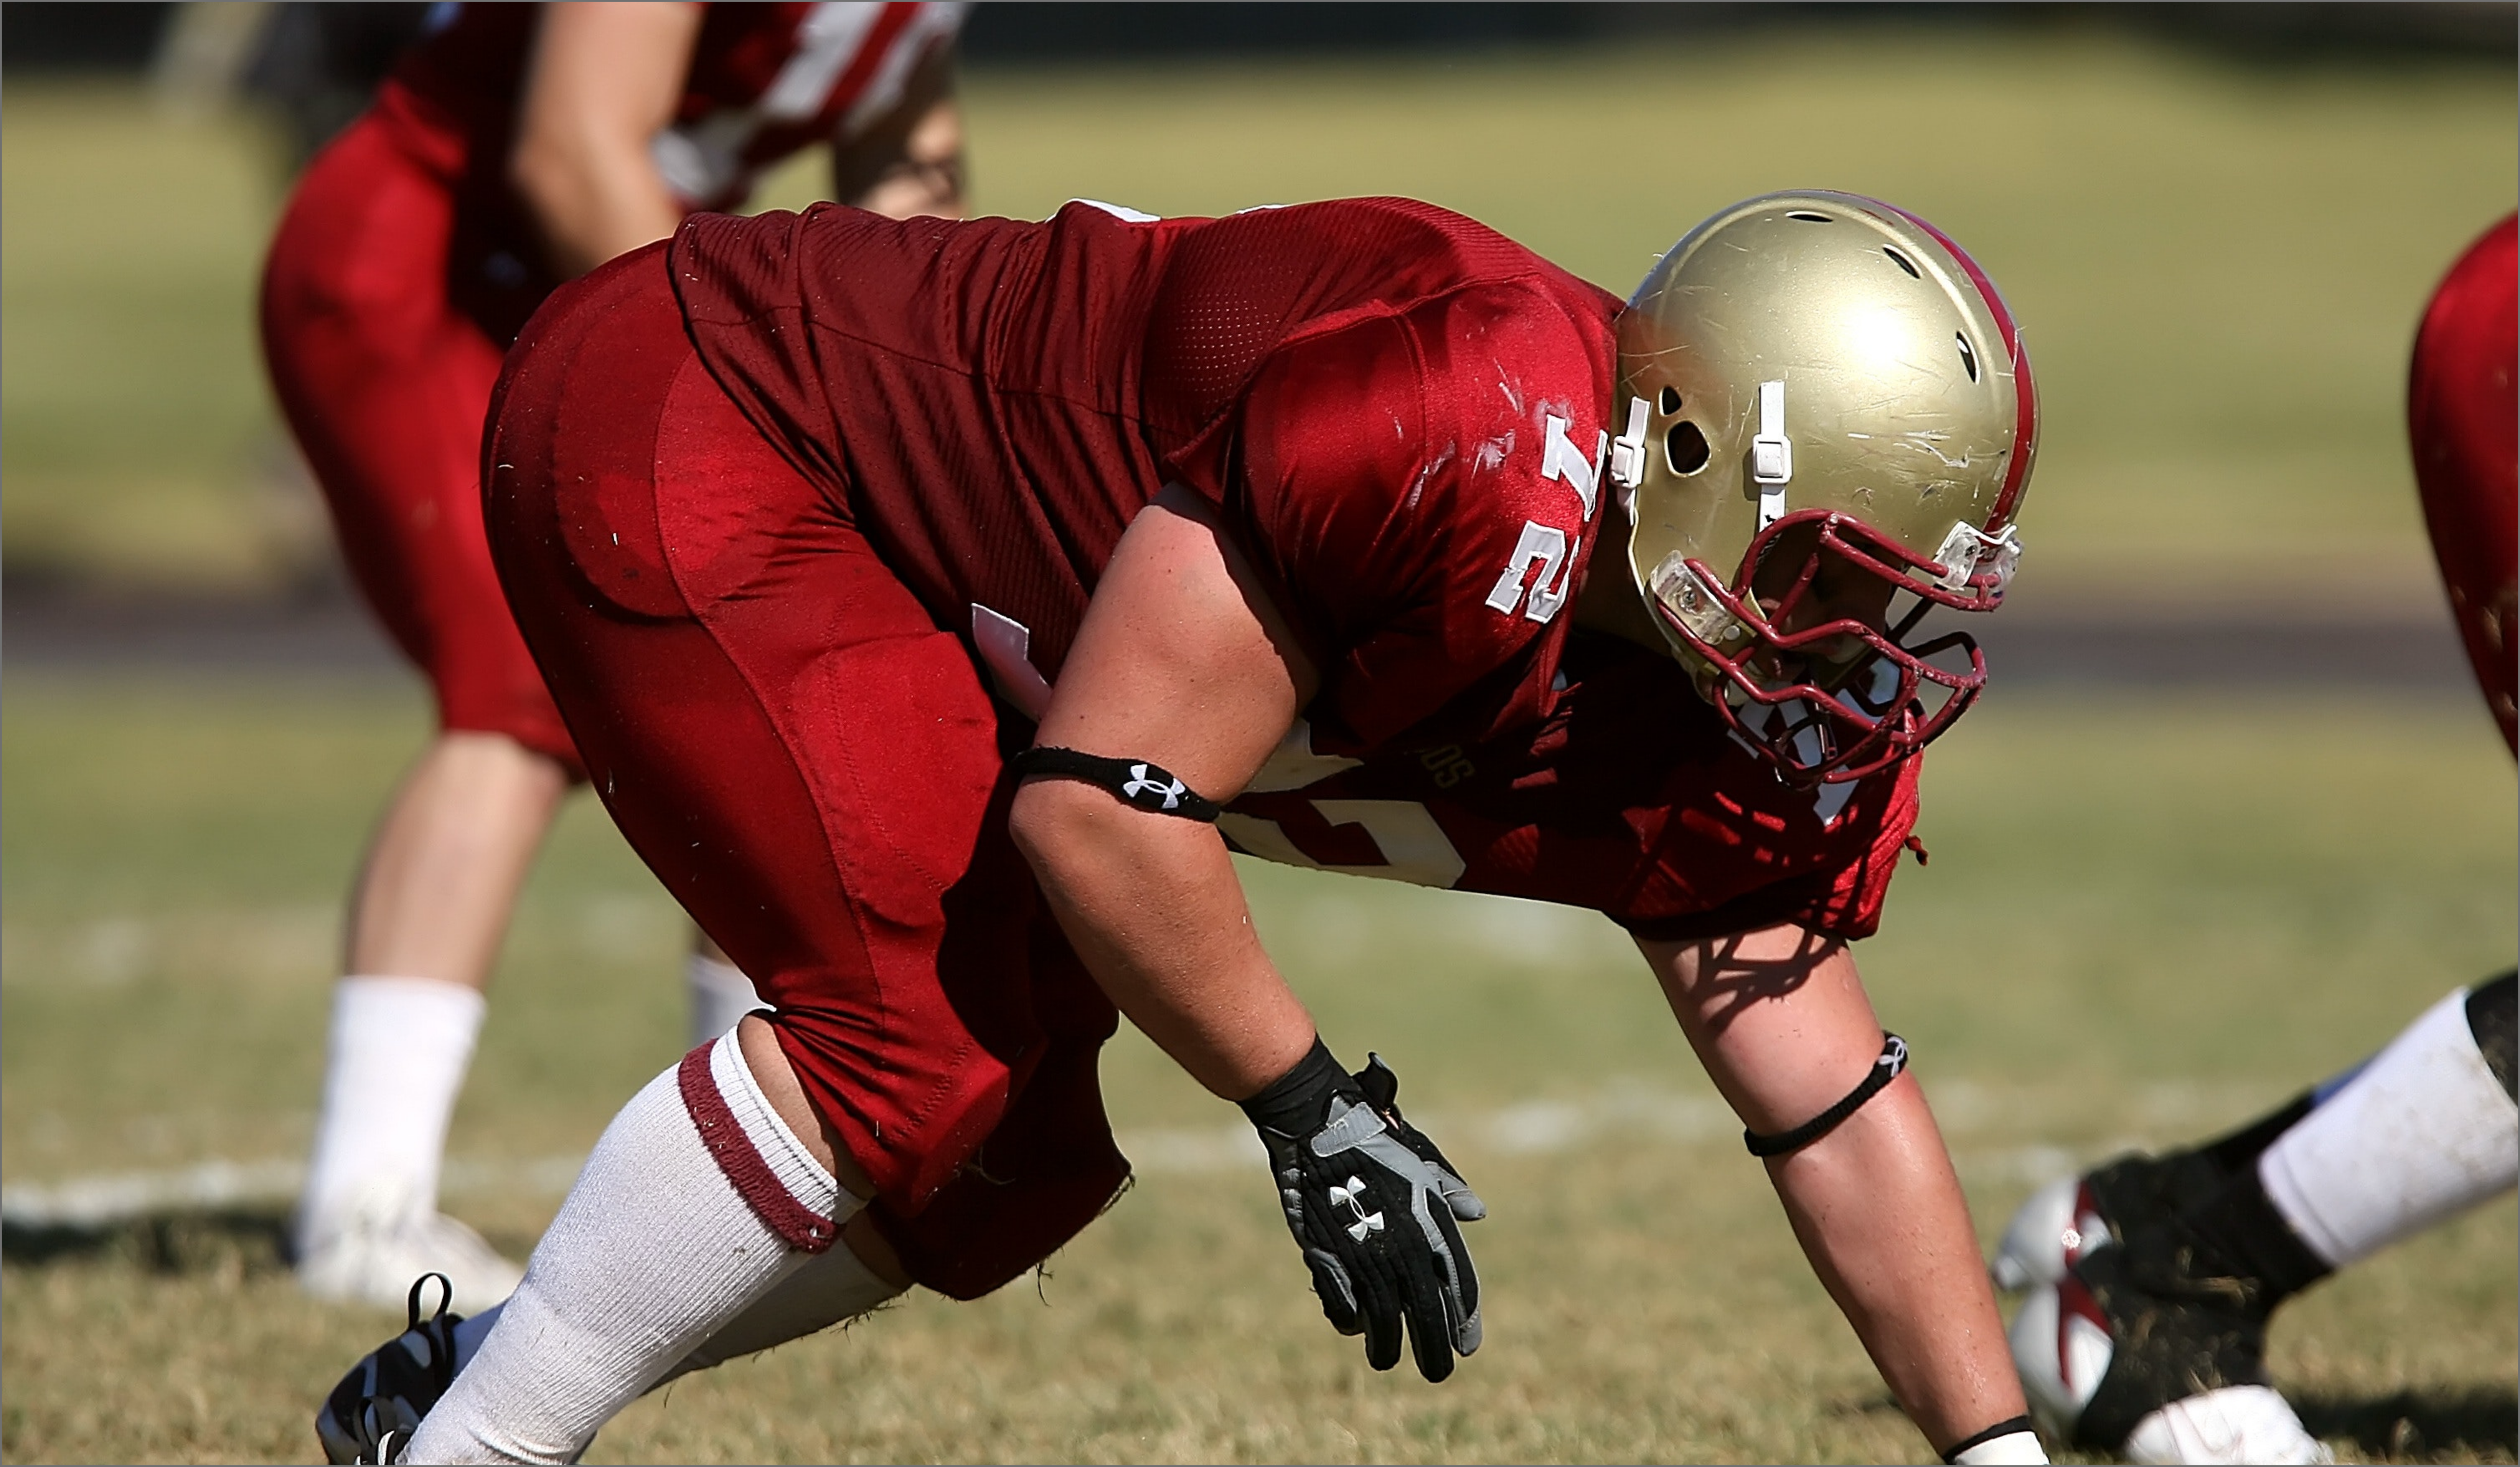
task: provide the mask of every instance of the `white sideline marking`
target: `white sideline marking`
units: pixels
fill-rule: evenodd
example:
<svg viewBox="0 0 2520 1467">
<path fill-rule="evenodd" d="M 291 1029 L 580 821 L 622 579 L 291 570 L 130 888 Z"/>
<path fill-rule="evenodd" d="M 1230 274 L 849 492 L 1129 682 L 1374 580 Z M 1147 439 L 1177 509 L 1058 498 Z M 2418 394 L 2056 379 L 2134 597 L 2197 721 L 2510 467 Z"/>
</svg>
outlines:
<svg viewBox="0 0 2520 1467">
<path fill-rule="evenodd" d="M 1412 1119 L 1462 1155 L 1548 1155 L 1612 1139 L 1737 1150 L 1740 1124 L 1719 1098 L 1627 1086 L 1611 1087 L 1587 1097 L 1528 1100 L 1486 1112 L 1423 1112 Z M 111 1174 L 0 1186 L 0 1221 L 21 1227 L 101 1227 L 167 1212 L 291 1203 L 304 1183 L 305 1166 L 297 1160 L 211 1161 L 177 1169 Z M 1142 1175 L 1200 1175 L 1250 1170 L 1264 1161 L 1258 1139 L 1246 1124 L 1237 1122 L 1210 1127 L 1128 1129 L 1116 1134 L 1119 1146 Z M 2127 1118 L 2158 1139 L 2182 1139 L 2263 1107 L 2275 1092 L 2245 1083 L 2160 1082 L 2136 1088 L 2124 1107 Z M 2099 1146 L 2072 1149 L 2047 1144 L 1955 1145 L 1955 1162 L 1971 1178 L 2040 1184 L 2070 1175 L 2090 1161 L 2147 1144 L 2144 1136 L 2126 1135 Z M 582 1154 L 516 1160 L 449 1160 L 441 1184 L 446 1195 L 562 1196 L 585 1161 Z M 1928 1085 L 1945 1134 L 1956 1139 L 2019 1114 L 2003 1089 L 1957 1078 Z"/>
</svg>

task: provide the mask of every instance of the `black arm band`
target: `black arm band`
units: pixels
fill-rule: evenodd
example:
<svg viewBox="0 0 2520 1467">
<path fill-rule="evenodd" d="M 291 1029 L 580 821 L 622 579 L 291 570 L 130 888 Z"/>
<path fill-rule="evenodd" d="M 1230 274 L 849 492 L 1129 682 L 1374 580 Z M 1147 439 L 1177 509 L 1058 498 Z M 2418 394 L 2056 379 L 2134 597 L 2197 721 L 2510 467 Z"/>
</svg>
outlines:
<svg viewBox="0 0 2520 1467">
<path fill-rule="evenodd" d="M 1318 1037 L 1308 1053 L 1287 1072 L 1239 1105 L 1256 1127 L 1290 1136 L 1302 1136 L 1323 1124 L 1329 1107 L 1329 1099 L 1339 1089 L 1354 1083 Z"/>
<path fill-rule="evenodd" d="M 2031 1418 L 2025 1414 L 2000 1422 L 1954 1445 L 1942 1452 L 1942 1460 L 1948 1464 L 1956 1463 L 1961 1454 L 1981 1445 L 2017 1434 L 2035 1432 Z"/>
<path fill-rule="evenodd" d="M 1194 792 L 1164 769 L 1149 762 L 1106 757 L 1057 747 L 1037 746 L 1018 753 L 1010 763 L 1019 779 L 1042 776 L 1075 778 L 1103 788 L 1137 809 L 1211 823 L 1216 821 L 1221 807 Z"/>
<path fill-rule="evenodd" d="M 1801 1149 L 1824 1137 L 1899 1075 L 1908 1066 L 1908 1046 L 1898 1035 L 1885 1033 L 1882 1050 L 1864 1079 L 1851 1092 L 1814 1119 L 1790 1131 L 1767 1135 L 1744 1129 L 1744 1143 L 1752 1155 L 1764 1158 L 1786 1154 Z"/>
</svg>

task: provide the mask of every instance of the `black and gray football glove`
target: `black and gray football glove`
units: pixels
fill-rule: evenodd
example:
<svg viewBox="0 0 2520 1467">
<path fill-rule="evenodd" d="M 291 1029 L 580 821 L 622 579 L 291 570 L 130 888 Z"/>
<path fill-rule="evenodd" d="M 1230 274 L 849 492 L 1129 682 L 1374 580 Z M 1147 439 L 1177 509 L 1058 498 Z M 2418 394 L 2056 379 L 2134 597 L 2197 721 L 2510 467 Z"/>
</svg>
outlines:
<svg viewBox="0 0 2520 1467">
<path fill-rule="evenodd" d="M 1330 1324 L 1346 1335 L 1365 1334 L 1369 1363 L 1378 1370 L 1390 1370 L 1400 1359 L 1404 1318 L 1419 1371 L 1430 1383 L 1450 1376 L 1456 1355 L 1471 1355 L 1481 1343 L 1478 1281 L 1456 1222 L 1483 1219 L 1486 1208 L 1430 1140 L 1405 1122 L 1396 1107 L 1397 1076 L 1376 1054 L 1359 1075 L 1346 1074 L 1320 1041 L 1293 1070 L 1242 1104 L 1266 1146 L 1283 1210 Z"/>
</svg>

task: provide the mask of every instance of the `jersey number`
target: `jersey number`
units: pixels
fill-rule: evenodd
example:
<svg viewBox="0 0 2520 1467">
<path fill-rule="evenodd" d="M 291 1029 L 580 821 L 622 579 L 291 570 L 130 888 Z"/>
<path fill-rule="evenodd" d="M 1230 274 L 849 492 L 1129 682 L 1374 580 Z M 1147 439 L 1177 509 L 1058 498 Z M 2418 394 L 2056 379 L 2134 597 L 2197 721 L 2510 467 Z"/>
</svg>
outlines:
<svg viewBox="0 0 2520 1467">
<path fill-rule="evenodd" d="M 1218 826 L 1239 848 L 1250 855 L 1289 866 L 1396 880 L 1441 888 L 1452 888 L 1466 871 L 1466 864 L 1425 805 L 1411 800 L 1322 799 L 1307 801 L 1331 826 L 1360 826 L 1385 860 L 1380 864 L 1336 865 L 1319 861 L 1301 849 L 1277 821 L 1230 811 L 1219 816 Z"/>
<path fill-rule="evenodd" d="M 1509 561 L 1486 599 L 1486 604 L 1508 617 L 1521 605 L 1526 618 L 1544 624 L 1552 619 L 1568 597 L 1572 556 L 1567 535 L 1556 528 L 1527 519 Z"/>
</svg>

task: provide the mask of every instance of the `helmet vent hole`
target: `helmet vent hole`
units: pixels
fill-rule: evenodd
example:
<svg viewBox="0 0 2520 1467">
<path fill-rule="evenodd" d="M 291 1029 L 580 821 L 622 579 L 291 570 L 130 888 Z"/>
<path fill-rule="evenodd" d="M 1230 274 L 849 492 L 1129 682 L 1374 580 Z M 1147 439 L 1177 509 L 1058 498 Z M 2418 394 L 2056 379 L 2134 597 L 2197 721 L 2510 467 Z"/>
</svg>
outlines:
<svg viewBox="0 0 2520 1467">
<path fill-rule="evenodd" d="M 1711 456 L 1710 448 L 1702 432 L 1693 422 L 1684 421 L 1667 429 L 1664 439 L 1667 462 L 1673 473 L 1684 476 L 1695 473 L 1705 467 Z"/>
<path fill-rule="evenodd" d="M 1678 414 L 1683 406 L 1683 397 L 1674 387 L 1667 385 L 1660 390 L 1658 404 L 1661 415 L 1667 417 Z"/>
<path fill-rule="evenodd" d="M 1979 371 L 1976 356 L 1964 334 L 1956 333 L 1956 340 L 1961 361 L 1969 378 L 1973 382 L 1979 379 Z"/>
<path fill-rule="evenodd" d="M 1788 212 L 1787 217 L 1796 221 L 1825 224 L 1835 222 L 1832 218 L 1825 214 L 1809 211 L 1797 210 Z"/>
<path fill-rule="evenodd" d="M 1909 258 L 1896 248 L 1884 246 L 1883 252 L 1892 261 L 1912 278 L 1921 279 L 1921 275 L 1918 269 Z"/>
</svg>

